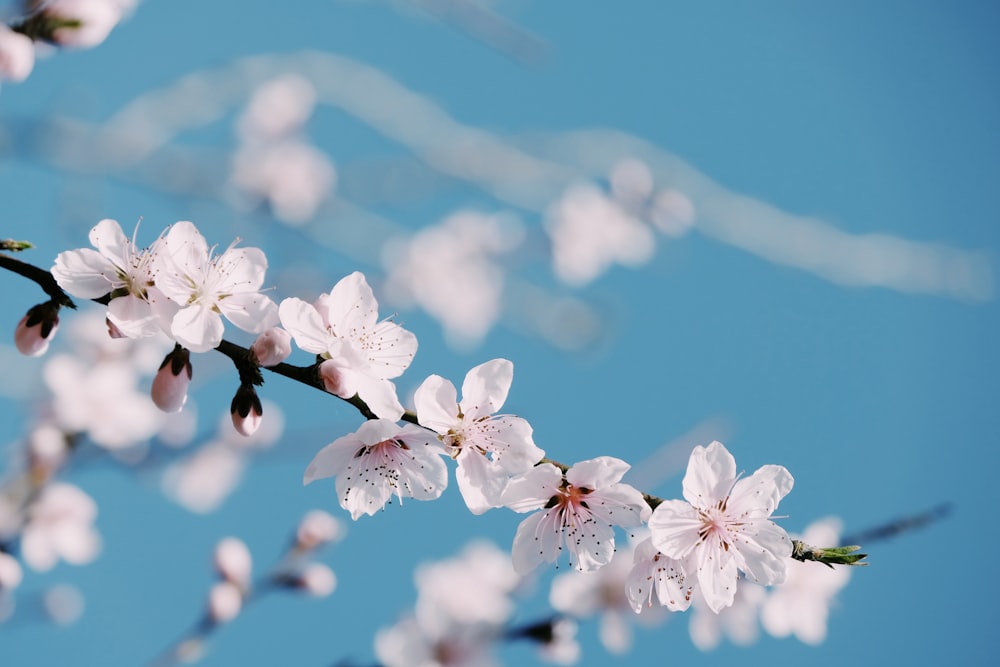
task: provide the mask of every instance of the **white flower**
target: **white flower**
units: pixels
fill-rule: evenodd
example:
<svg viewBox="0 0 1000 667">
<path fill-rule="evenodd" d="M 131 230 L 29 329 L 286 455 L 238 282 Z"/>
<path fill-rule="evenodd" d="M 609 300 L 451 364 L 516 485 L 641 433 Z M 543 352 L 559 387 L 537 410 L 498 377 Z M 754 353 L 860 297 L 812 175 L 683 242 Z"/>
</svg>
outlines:
<svg viewBox="0 0 1000 667">
<path fill-rule="evenodd" d="M 57 425 L 68 433 L 86 433 L 95 444 L 110 450 L 121 450 L 148 440 L 161 429 L 165 421 L 164 415 L 153 405 L 145 391 L 138 390 L 139 377 L 134 364 L 124 360 L 112 359 L 83 361 L 75 356 L 57 355 L 49 359 L 43 369 L 43 379 L 53 393 L 52 408 Z"/>
<path fill-rule="evenodd" d="M 514 540 L 512 553 L 515 570 L 525 575 L 542 563 L 555 561 L 565 545 L 573 565 L 582 572 L 591 572 L 611 561 L 615 543 L 613 526 L 638 526 L 650 516 L 650 509 L 639 491 L 619 481 L 630 466 L 622 460 L 611 457 L 600 457 L 575 464 L 564 474 L 555 466 L 548 463 L 537 466 L 522 475 L 511 479 L 502 496 L 503 504 L 518 513 L 544 509 L 521 522 Z"/>
<path fill-rule="evenodd" d="M 505 265 L 500 256 L 512 251 L 521 245 L 525 236 L 523 225 L 512 217 L 459 210 L 437 224 L 420 229 L 409 239 L 394 238 L 387 243 L 382 253 L 383 263 L 387 273 L 385 290 L 392 301 L 406 307 L 416 304 L 441 324 L 449 343 L 468 348 L 480 342 L 500 319 L 505 286 Z"/>
<path fill-rule="evenodd" d="M 321 450 L 309 465 L 304 476 L 304 483 L 308 484 L 317 479 L 334 476 L 341 506 L 351 512 L 352 518 L 357 519 L 363 514 L 373 515 L 396 495 L 401 501 L 403 497 L 411 497 L 421 500 L 430 500 L 439 497 L 447 485 L 447 469 L 440 455 L 442 451 L 440 445 L 426 430 L 411 424 L 401 427 L 388 419 L 368 420 L 354 433 L 339 438 Z"/>
<path fill-rule="evenodd" d="M 182 221 L 173 225 L 162 239 L 162 245 L 157 255 L 154 271 L 156 286 L 180 307 L 169 323 L 171 334 L 182 345 L 194 352 L 204 352 L 218 346 L 223 336 L 222 314 L 239 328 L 252 333 L 261 333 L 277 323 L 277 308 L 272 300 L 260 293 L 267 266 L 265 254 L 259 248 L 237 248 L 233 244 L 222 254 L 214 257 L 204 238 L 191 222 Z"/>
<path fill-rule="evenodd" d="M 24 81 L 32 71 L 35 60 L 35 53 L 33 41 L 28 37 L 20 33 L 15 32 L 9 29 L 6 24 L 0 23 L 0 78 L 14 82 Z"/>
<path fill-rule="evenodd" d="M 415 612 L 422 628 L 442 636 L 456 623 L 493 625 L 499 629 L 514 613 L 514 603 L 510 596 L 522 580 L 513 568 L 510 555 L 488 542 L 479 541 L 468 544 L 457 556 L 440 561 L 422 564 L 416 569 L 414 577 L 418 594 Z"/>
<path fill-rule="evenodd" d="M 577 185 L 568 189 L 561 199 L 552 206 L 547 213 L 545 227 L 552 241 L 553 268 L 557 276 L 565 283 L 578 286 L 585 285 L 602 274 L 616 262 L 632 266 L 641 265 L 651 258 L 655 249 L 655 238 L 649 227 L 634 217 L 593 185 Z"/>
<path fill-rule="evenodd" d="M 821 644 L 826 637 L 829 612 L 834 597 L 849 581 L 851 568 L 847 567 L 830 568 L 818 563 L 789 560 L 785 582 L 772 589 L 762 608 L 761 620 L 764 628 L 770 635 L 781 638 L 793 634 L 802 642 L 813 645 Z M 831 517 L 813 523 L 806 530 L 801 540 L 811 545 L 834 545 L 839 543 L 840 521 Z"/>
<path fill-rule="evenodd" d="M 0 551 L 0 595 L 6 590 L 11 590 L 18 587 L 22 581 L 23 573 L 21 566 L 18 560 L 4 551 Z"/>
<path fill-rule="evenodd" d="M 296 549 L 302 551 L 309 551 L 341 538 L 345 532 L 345 528 L 339 519 L 323 510 L 311 510 L 301 520 L 296 531 Z"/>
<path fill-rule="evenodd" d="M 133 338 L 154 335 L 160 330 L 150 302 L 160 295 L 153 287 L 151 265 L 159 240 L 149 250 L 139 250 L 133 240 L 126 238 L 117 220 L 103 219 L 89 233 L 90 242 L 97 250 L 86 248 L 62 252 L 56 258 L 52 273 L 58 284 L 69 294 L 82 298 L 92 299 L 111 294 L 111 299 L 108 304 L 107 319 L 125 336 Z"/>
<path fill-rule="evenodd" d="M 227 580 L 218 582 L 211 588 L 208 601 L 208 615 L 212 622 L 218 624 L 230 622 L 240 613 L 243 605 L 243 593 L 240 587 Z"/>
<path fill-rule="evenodd" d="M 696 447 L 692 452 L 683 484 L 683 495 L 687 501 L 666 500 L 657 507 L 649 521 L 652 541 L 659 551 L 671 558 L 684 561 L 682 565 L 688 576 L 696 572 L 699 588 L 709 608 L 716 612 L 732 604 L 740 570 L 758 582 L 765 585 L 781 583 L 785 576 L 786 563 L 791 552 L 791 543 L 787 533 L 769 519 L 779 502 L 793 487 L 793 478 L 783 466 L 765 465 L 748 478 L 737 480 L 735 459 L 721 443 L 713 442 L 707 447 Z"/>
<path fill-rule="evenodd" d="M 626 595 L 633 610 L 638 614 L 643 612 L 644 608 L 652 607 L 654 596 L 660 604 L 667 607 L 672 611 L 686 611 L 690 605 L 694 588 L 694 581 L 685 572 L 681 563 L 660 553 L 653 544 L 651 539 L 647 538 L 636 546 L 633 558 L 633 564 L 626 583 Z"/>
<path fill-rule="evenodd" d="M 456 479 L 466 504 L 473 513 L 479 514 L 501 504 L 500 497 L 510 476 L 525 472 L 542 459 L 545 453 L 533 443 L 531 427 L 525 419 L 509 415 L 493 415 L 506 400 L 513 377 L 513 364 L 507 359 L 495 359 L 471 369 L 467 374 L 462 389 L 463 399 L 458 402 L 456 389 L 451 382 L 437 375 L 431 375 L 416 390 L 414 400 L 420 424 L 437 432 L 447 451 L 457 462 Z"/>
<path fill-rule="evenodd" d="M 279 312 L 282 325 L 291 333 L 300 348 L 329 360 L 322 370 L 328 390 L 343 398 L 350 398 L 357 394 L 378 417 L 394 420 L 399 419 L 404 411 L 396 396 L 395 386 L 389 380 L 402 374 L 411 362 L 417 348 L 416 336 L 390 320 L 378 321 L 378 305 L 371 289 L 360 272 L 355 272 L 338 281 L 329 294 L 321 295 L 314 305 L 297 298 L 289 298 L 282 301 Z"/>
<path fill-rule="evenodd" d="M 497 667 L 498 663 L 490 653 L 493 644 L 501 634 L 497 628 L 480 624 L 451 623 L 445 632 L 436 632 L 422 626 L 416 618 L 406 617 L 390 628 L 379 629 L 375 637 L 375 653 L 379 662 L 386 667 Z"/>
<path fill-rule="evenodd" d="M 43 488 L 37 499 L 29 507 L 26 524 L 21 535 L 21 551 L 25 562 L 36 571 L 48 571 L 61 559 L 72 564 L 84 564 L 93 560 L 101 549 L 100 537 L 93 527 L 97 512 L 97 505 L 89 496 L 77 487 L 66 483 L 51 483 Z"/>
</svg>

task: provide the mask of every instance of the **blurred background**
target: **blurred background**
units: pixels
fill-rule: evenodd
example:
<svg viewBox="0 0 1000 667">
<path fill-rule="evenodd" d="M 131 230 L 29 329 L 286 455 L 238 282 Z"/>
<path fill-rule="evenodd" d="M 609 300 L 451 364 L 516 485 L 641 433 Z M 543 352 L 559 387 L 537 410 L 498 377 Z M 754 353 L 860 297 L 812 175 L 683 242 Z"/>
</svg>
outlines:
<svg viewBox="0 0 1000 667">
<path fill-rule="evenodd" d="M 643 1 L 626 5 L 488 0 L 369 0 L 202 2 L 145 0 L 96 49 L 40 51 L 29 79 L 0 87 L 0 236 L 34 243 L 19 258 L 48 269 L 59 251 L 88 246 L 87 233 L 102 218 L 115 218 L 145 246 L 173 221 L 190 220 L 222 250 L 236 238 L 267 253 L 272 297 L 314 299 L 351 271 L 364 271 L 386 315 L 418 335 L 420 350 L 397 386 L 404 403 L 427 374 L 438 373 L 459 384 L 469 368 L 497 356 L 513 360 L 516 377 L 504 410 L 527 418 L 547 455 L 568 464 L 601 455 L 618 456 L 635 466 L 624 480 L 662 497 L 678 497 L 690 447 L 721 439 L 748 475 L 764 463 L 786 465 L 797 482 L 778 510 L 789 532 L 835 515 L 848 536 L 950 503 L 947 518 L 864 545 L 872 566 L 856 570 L 832 603 L 826 640 L 816 646 L 758 631 L 753 617 L 713 646 L 692 644 L 689 612 L 638 630 L 624 654 L 602 646 L 595 617 L 579 619 L 580 665 L 751 662 L 986 664 L 998 585 L 989 574 L 996 545 L 987 497 L 1000 456 L 991 438 L 999 431 L 996 183 L 1000 174 L 998 10 L 992 3 L 885 2 L 713 4 Z M 107 356 L 101 307 L 82 302 L 78 312 L 67 312 L 47 356 L 21 358 L 10 334 L 0 346 L 0 471 L 8 482 L 24 470 L 26 452 L 61 401 L 95 400 L 87 429 L 108 424 L 115 406 L 150 428 L 148 433 L 87 435 L 57 475 L 94 499 L 98 539 L 79 565 L 25 566 L 21 586 L 5 594 L 0 654 L 11 665 L 147 665 L 197 623 L 214 580 L 212 553 L 218 540 L 231 535 L 247 543 L 258 575 L 280 560 L 303 513 L 322 508 L 344 521 L 345 537 L 318 556 L 338 575 L 334 594 L 316 599 L 286 593 L 264 596 L 211 636 L 201 665 L 374 665 L 373 636 L 413 609 L 415 566 L 452 556 L 477 537 L 508 550 L 521 517 L 503 509 L 472 517 L 453 486 L 434 503 L 408 501 L 354 522 L 339 508 L 332 480 L 302 487 L 302 473 L 318 449 L 358 427 L 362 417 L 342 401 L 271 374 L 264 379 L 265 427 L 250 443 L 232 434 L 227 410 L 239 378 L 222 354 L 195 355 L 191 400 L 179 416 L 150 415 L 119 396 L 97 397 L 85 365 Z M 570 570 L 564 561 L 519 586 L 514 626 L 549 617 L 551 576 Z M 43 295 L 32 282 L 5 273 L 0 298 L 8 332 Z M 144 393 L 169 344 L 145 341 L 135 352 L 134 394 Z M 503 664 L 546 664 L 530 642 L 504 642 L 495 652 Z M 59 355 L 74 355 L 84 368 L 51 370 Z M 226 336 L 245 345 L 252 338 L 230 327 Z M 72 376 L 85 389 L 60 393 Z"/>
</svg>

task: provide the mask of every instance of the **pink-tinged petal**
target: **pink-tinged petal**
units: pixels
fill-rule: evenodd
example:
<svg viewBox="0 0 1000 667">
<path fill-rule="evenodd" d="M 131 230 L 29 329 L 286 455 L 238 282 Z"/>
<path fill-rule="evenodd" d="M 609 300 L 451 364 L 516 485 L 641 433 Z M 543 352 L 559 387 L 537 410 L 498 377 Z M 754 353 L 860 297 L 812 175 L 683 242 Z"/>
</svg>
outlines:
<svg viewBox="0 0 1000 667">
<path fill-rule="evenodd" d="M 156 284 L 164 294 L 181 304 L 186 303 L 192 294 L 192 284 L 202 285 L 209 270 L 209 249 L 204 238 L 191 222 L 182 221 L 174 224 L 163 238 L 159 248 L 155 276 Z"/>
<path fill-rule="evenodd" d="M 460 490 L 469 510 L 474 514 L 481 514 L 502 504 L 502 495 L 508 483 L 508 477 L 501 468 L 475 449 L 463 448 L 457 458 L 456 479 Z"/>
<path fill-rule="evenodd" d="M 112 299 L 108 304 L 107 319 L 125 336 L 131 338 L 137 338 L 155 335 L 160 329 L 158 321 L 149 303 L 130 293 L 126 295 Z"/>
<path fill-rule="evenodd" d="M 356 333 L 374 327 L 378 318 L 378 307 L 374 295 L 363 274 L 355 272 L 343 278 L 334 286 L 329 294 L 321 296 L 317 303 L 317 307 L 336 336 L 354 338 Z"/>
<path fill-rule="evenodd" d="M 721 443 L 714 441 L 708 447 L 696 446 L 691 454 L 686 474 L 683 481 L 683 494 L 685 499 L 694 506 L 702 508 L 712 506 L 727 496 L 736 478 L 736 468 L 735 459 Z"/>
<path fill-rule="evenodd" d="M 560 551 L 561 534 L 553 518 L 551 511 L 534 513 L 519 524 L 512 547 L 512 563 L 515 570 L 518 574 L 525 575 L 537 568 L 543 562 L 552 562 L 557 558 Z"/>
<path fill-rule="evenodd" d="M 279 319 L 277 305 L 268 297 L 256 292 L 233 294 L 218 301 L 218 306 L 224 316 L 231 322 L 242 330 L 252 333 L 260 333 L 277 324 Z"/>
<path fill-rule="evenodd" d="M 699 533 L 702 527 L 702 522 L 697 510 L 689 504 L 680 500 L 666 500 L 656 507 L 648 521 L 653 543 L 659 551 L 674 559 L 682 559 L 694 550 L 701 540 Z"/>
<path fill-rule="evenodd" d="M 458 424 L 458 405 L 456 389 L 451 382 L 438 375 L 431 375 L 424 380 L 414 393 L 414 403 L 420 424 L 443 435 Z"/>
<path fill-rule="evenodd" d="M 625 527 L 641 525 L 649 519 L 652 511 L 639 491 L 630 485 L 618 483 L 608 487 L 598 489 L 586 497 L 587 506 L 594 515 L 610 525 L 616 525 Z"/>
<path fill-rule="evenodd" d="M 227 286 L 226 291 L 237 293 L 258 291 L 263 283 L 268 265 L 266 257 L 262 250 L 253 247 L 239 248 L 231 247 L 215 260 L 214 270 L 220 275 L 221 285 Z"/>
<path fill-rule="evenodd" d="M 463 383 L 461 409 L 467 420 L 471 421 L 496 413 L 505 402 L 513 379 L 513 363 L 506 359 L 494 359 L 475 367 L 468 372 Z"/>
<path fill-rule="evenodd" d="M 62 252 L 58 254 L 51 272 L 58 285 L 68 293 L 79 298 L 92 299 L 106 295 L 120 284 L 115 266 L 97 251 L 85 248 L 76 250 Z"/>
<path fill-rule="evenodd" d="M 610 456 L 603 456 L 574 464 L 566 474 L 566 481 L 576 487 L 582 487 L 592 489 L 602 488 L 619 482 L 631 466 L 624 461 Z"/>
<path fill-rule="evenodd" d="M 306 485 L 316 480 L 338 475 L 354 455 L 366 445 L 354 434 L 349 434 L 338 439 L 323 448 L 316 454 L 304 473 L 303 484 Z"/>
<path fill-rule="evenodd" d="M 727 505 L 731 513 L 739 515 L 749 511 L 754 516 L 764 517 L 770 516 L 777 507 L 781 499 L 791 491 L 794 482 L 793 478 L 785 467 L 777 465 L 764 465 L 751 476 L 740 480 L 733 486 Z"/>
<path fill-rule="evenodd" d="M 697 577 L 700 591 L 708 606 L 713 612 L 718 613 L 723 609 L 732 605 L 736 593 L 739 577 L 737 563 L 732 557 L 716 545 L 706 543 L 704 548 L 697 553 L 692 555 L 692 559 L 697 559 Z"/>
<path fill-rule="evenodd" d="M 324 324 L 320 314 L 314 306 L 300 299 L 292 297 L 284 299 L 279 306 L 279 316 L 282 326 L 291 333 L 296 343 L 300 349 L 315 354 L 327 353 L 331 337 Z"/>
<path fill-rule="evenodd" d="M 523 513 L 544 507 L 552 497 L 558 494 L 562 478 L 562 472 L 554 465 L 547 463 L 535 467 L 519 476 L 510 479 L 501 497 L 502 505 L 516 512 Z"/>
<path fill-rule="evenodd" d="M 131 242 L 124 234 L 118 222 L 112 219 L 103 219 L 92 228 L 89 234 L 89 239 L 92 245 L 105 257 L 120 267 L 125 268 L 123 264 L 125 259 L 131 254 Z"/>
<path fill-rule="evenodd" d="M 740 535 L 739 542 L 735 545 L 743 559 L 743 567 L 749 576 L 762 585 L 774 585 L 784 582 L 789 558 L 792 552 L 792 544 L 786 532 L 771 521 L 759 520 L 754 523 L 754 530 Z"/>
<path fill-rule="evenodd" d="M 177 312 L 171 323 L 171 333 L 176 341 L 193 352 L 205 352 L 218 346 L 222 339 L 224 331 L 224 327 L 221 317 L 210 308 L 199 305 L 192 305 Z"/>
</svg>

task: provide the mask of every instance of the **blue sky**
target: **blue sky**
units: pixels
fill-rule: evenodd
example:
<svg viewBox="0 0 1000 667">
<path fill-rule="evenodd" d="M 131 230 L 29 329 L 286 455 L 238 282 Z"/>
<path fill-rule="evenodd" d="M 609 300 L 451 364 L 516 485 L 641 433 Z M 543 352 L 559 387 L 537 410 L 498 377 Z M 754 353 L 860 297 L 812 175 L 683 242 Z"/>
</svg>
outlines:
<svg viewBox="0 0 1000 667">
<path fill-rule="evenodd" d="M 91 172 L 56 165 L 27 140 L 27 126 L 55 116 L 103 124 L 132 100 L 196 72 L 224 69 L 244 56 L 323 50 L 366 64 L 436 104 L 460 125 L 483 130 L 529 154 L 602 178 L 599 156 L 584 164 L 601 128 L 641 138 L 659 181 L 715 183 L 694 200 L 696 227 L 679 239 L 658 236 L 655 256 L 639 268 L 616 267 L 582 288 L 560 284 L 547 262 L 541 186 L 507 198 L 467 178 L 432 169 L 408 146 L 341 109 L 322 106 L 306 128 L 311 140 L 334 158 L 340 179 L 338 195 L 403 230 L 415 231 L 460 208 L 517 214 L 527 242 L 502 261 L 515 280 L 585 304 L 602 324 L 598 338 L 583 349 L 564 352 L 532 332 L 521 294 L 507 292 L 504 319 L 477 345 L 452 350 L 437 323 L 421 311 L 401 309 L 399 317 L 420 339 L 420 352 L 398 386 L 404 395 L 432 372 L 459 382 L 469 367 L 498 356 L 515 362 L 515 380 L 506 409 L 531 421 L 538 444 L 563 463 L 609 454 L 637 464 L 694 427 L 724 441 L 747 473 L 768 462 L 785 465 L 797 482 L 779 510 L 789 531 L 834 513 L 851 533 L 951 501 L 951 516 L 923 530 L 866 546 L 872 565 L 855 573 L 831 614 L 828 640 L 817 648 L 764 636 L 755 646 L 700 653 L 687 638 L 687 617 L 639 634 L 631 654 L 615 659 L 599 647 L 593 621 L 581 623 L 582 665 L 712 664 L 729 659 L 822 665 L 877 662 L 986 664 L 998 585 L 989 574 L 996 545 L 988 495 L 1000 457 L 991 439 L 998 430 L 996 270 L 999 237 L 994 190 L 1000 171 L 997 10 L 991 3 L 849 2 L 825 6 L 801 3 L 534 3 L 505 0 L 492 5 L 544 46 L 540 61 L 526 65 L 400 2 L 210 3 L 148 0 L 100 48 L 41 59 L 27 82 L 0 89 L 0 129 L 7 138 L 0 173 L 5 237 L 30 239 L 37 246 L 26 259 L 47 267 L 59 251 L 86 245 L 87 230 L 102 217 L 117 218 L 127 228 L 141 216 L 147 240 L 172 221 L 190 219 L 223 248 L 235 235 L 268 251 L 278 286 L 309 283 L 316 294 L 353 270 L 364 270 L 377 287 L 386 277 L 376 248 L 385 240 L 349 217 L 339 219 L 364 240 L 364 253 L 329 236 L 321 244 L 259 212 L 242 214 L 211 198 L 171 194 L 99 165 Z M 277 557 L 300 514 L 317 506 L 343 517 L 331 483 L 301 487 L 302 472 L 315 450 L 357 427 L 358 415 L 331 398 L 274 376 L 262 393 L 286 409 L 286 436 L 250 467 L 240 487 L 213 514 L 195 515 L 164 498 L 155 471 L 137 475 L 103 463 L 71 467 L 64 476 L 97 499 L 104 553 L 91 565 L 27 574 L 19 596 L 67 580 L 84 592 L 87 613 L 69 629 L 25 622 L 0 627 L 10 664 L 143 664 L 195 621 L 211 578 L 209 555 L 216 540 L 229 534 L 244 538 L 262 567 Z M 325 601 L 278 596 L 254 606 L 214 638 L 204 665 L 329 665 L 345 657 L 372 661 L 371 636 L 413 604 L 412 569 L 420 561 L 449 556 L 474 536 L 508 547 L 520 517 L 501 510 L 473 518 L 452 487 L 435 503 L 408 502 L 350 524 L 348 537 L 325 556 L 340 578 L 339 590 Z M 725 240 L 726 231 L 786 216 L 819 220 L 854 239 L 900 239 L 955 250 L 981 268 L 972 298 L 843 283 Z M 207 436 L 226 407 L 236 377 L 221 358 L 196 359 L 199 430 Z M 216 156 L 233 145 L 234 107 L 177 134 L 174 144 Z M 9 329 L 40 294 L 11 274 L 3 278 L 2 299 Z M 0 435 L 14 450 L 32 404 L 5 398 L 0 403 Z M 648 492 L 679 498 L 681 473 L 665 469 Z M 393 190 L 380 189 L 387 164 L 414 179 Z M 503 652 L 507 664 L 532 664 L 535 654 L 516 646 Z M 545 613 L 544 582 L 519 618 Z M 575 162 L 552 146 L 556 139 L 572 143 Z M 35 378 L 44 360 L 16 367 Z"/>
</svg>

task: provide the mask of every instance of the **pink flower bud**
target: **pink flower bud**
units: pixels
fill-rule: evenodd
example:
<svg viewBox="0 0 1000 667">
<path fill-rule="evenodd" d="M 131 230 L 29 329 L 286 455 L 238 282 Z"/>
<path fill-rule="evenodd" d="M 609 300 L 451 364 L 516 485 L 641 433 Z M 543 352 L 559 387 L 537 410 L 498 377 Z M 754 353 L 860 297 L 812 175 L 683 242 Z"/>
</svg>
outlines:
<svg viewBox="0 0 1000 667">
<path fill-rule="evenodd" d="M 0 22 L 0 78 L 16 82 L 20 82 L 26 79 L 33 68 L 35 57 L 34 45 L 31 39 L 24 35 L 11 30 L 4 24 Z"/>
<path fill-rule="evenodd" d="M 357 392 L 356 388 L 348 380 L 338 366 L 336 361 L 331 359 L 322 362 L 319 367 L 319 374 L 326 391 L 339 397 L 348 399 L 354 396 Z"/>
<path fill-rule="evenodd" d="M 312 562 L 305 566 L 298 578 L 298 585 L 303 591 L 312 596 L 317 597 L 327 597 L 335 590 L 337 582 L 336 575 L 329 567 L 324 564 L 316 562 Z"/>
<path fill-rule="evenodd" d="M 296 536 L 296 545 L 299 550 L 308 551 L 335 540 L 341 537 L 344 531 L 342 522 L 326 511 L 320 510 L 312 510 L 305 515 L 298 526 Z"/>
<path fill-rule="evenodd" d="M 291 353 L 291 335 L 285 330 L 279 327 L 272 327 L 263 333 L 255 340 L 250 349 L 252 358 L 261 366 L 266 367 L 274 366 L 284 361 Z"/>
<path fill-rule="evenodd" d="M 228 537 L 220 541 L 216 546 L 213 559 L 216 570 L 226 580 L 236 585 L 241 589 L 245 589 L 249 586 L 252 569 L 252 558 L 249 550 L 243 541 L 233 537 Z"/>
<path fill-rule="evenodd" d="M 258 429 L 262 420 L 262 407 L 261 402 L 253 386 L 249 384 L 241 384 L 234 397 L 231 404 L 231 415 L 233 424 L 237 432 L 246 437 L 253 435 Z"/>
<path fill-rule="evenodd" d="M 0 591 L 14 589 L 21 583 L 23 572 L 19 562 L 17 559 L 5 552 L 0 551 Z"/>
<path fill-rule="evenodd" d="M 179 345 L 175 345 L 174 349 L 166 355 L 152 383 L 151 396 L 155 405 L 164 412 L 173 413 L 180 411 L 187 400 L 187 392 L 192 376 L 193 369 L 190 363 L 190 352 Z"/>
<path fill-rule="evenodd" d="M 208 614 L 212 621 L 217 624 L 229 622 L 237 616 L 241 610 L 243 599 L 243 593 L 239 587 L 228 581 L 223 581 L 215 584 L 210 591 L 208 603 Z"/>
<path fill-rule="evenodd" d="M 51 301 L 33 306 L 21 320 L 17 326 L 15 333 L 15 344 L 19 352 L 27 356 L 40 356 L 47 350 L 51 339 L 58 328 L 59 322 L 58 312 L 60 307 Z"/>
</svg>

